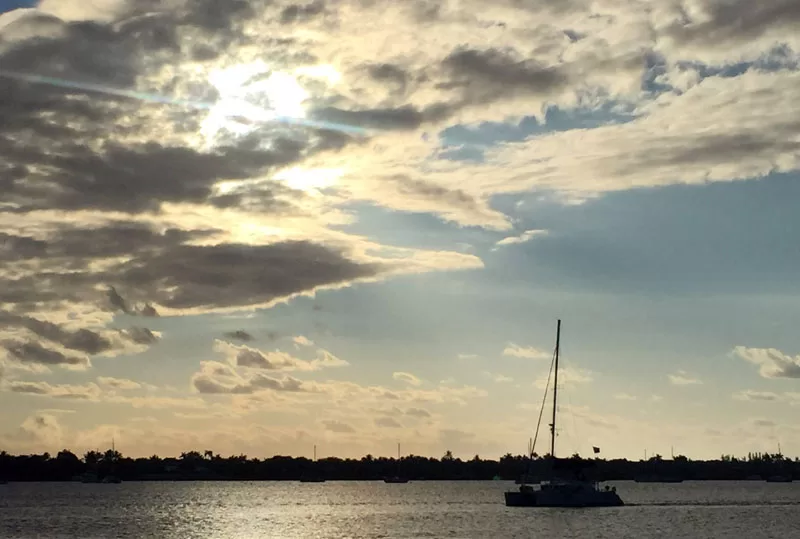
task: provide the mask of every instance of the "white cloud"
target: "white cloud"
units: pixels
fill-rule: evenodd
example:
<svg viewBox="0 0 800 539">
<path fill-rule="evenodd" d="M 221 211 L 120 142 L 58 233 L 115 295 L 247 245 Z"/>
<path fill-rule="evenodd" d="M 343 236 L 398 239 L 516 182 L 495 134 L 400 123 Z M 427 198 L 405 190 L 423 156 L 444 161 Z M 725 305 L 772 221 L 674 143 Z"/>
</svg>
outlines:
<svg viewBox="0 0 800 539">
<path fill-rule="evenodd" d="M 773 392 L 769 392 L 750 390 L 743 390 L 733 395 L 733 398 L 737 400 L 754 401 L 776 401 L 781 398 L 779 394 Z"/>
<path fill-rule="evenodd" d="M 533 347 L 523 347 L 514 343 L 509 343 L 503 351 L 503 355 L 520 358 L 533 359 L 550 359 L 552 354 Z"/>
<path fill-rule="evenodd" d="M 102 392 L 98 385 L 94 383 L 89 383 L 84 385 L 62 384 L 50 384 L 46 382 L 22 381 L 12 381 L 5 384 L 5 389 L 11 392 L 16 393 L 35 395 L 58 398 L 95 401 L 99 398 Z"/>
<path fill-rule="evenodd" d="M 317 349 L 316 358 L 312 360 L 305 360 L 295 357 L 288 353 L 277 350 L 268 352 L 244 345 L 236 345 L 225 341 L 215 340 L 214 350 L 225 355 L 228 361 L 232 366 L 273 371 L 313 371 L 328 368 L 344 367 L 350 364 L 324 349 Z"/>
<path fill-rule="evenodd" d="M 314 346 L 314 342 L 307 338 L 303 336 L 295 336 L 294 338 L 293 336 L 293 341 L 296 345 L 306 347 Z"/>
<path fill-rule="evenodd" d="M 756 402 L 779 402 L 800 405 L 800 392 L 785 392 L 779 393 L 768 391 L 758 391 L 749 389 L 734 393 L 732 397 L 736 400 Z"/>
<path fill-rule="evenodd" d="M 129 390 L 141 389 L 143 385 L 133 380 L 108 377 L 98 377 L 97 380 L 100 385 L 106 386 L 114 389 Z"/>
<path fill-rule="evenodd" d="M 386 428 L 401 428 L 404 426 L 395 419 L 391 417 L 379 417 L 374 420 L 375 425 L 379 427 Z"/>
<path fill-rule="evenodd" d="M 507 237 L 497 242 L 495 246 L 505 246 L 526 243 L 537 237 L 547 235 L 549 231 L 545 230 L 528 230 L 517 236 Z"/>
<path fill-rule="evenodd" d="M 457 355 L 457 358 L 463 360 L 474 359 L 478 358 L 478 354 L 468 354 L 462 353 Z"/>
<path fill-rule="evenodd" d="M 405 383 L 409 385 L 417 387 L 422 385 L 422 381 L 417 377 L 411 373 L 403 372 L 394 372 L 392 376 L 394 379 Z"/>
<path fill-rule="evenodd" d="M 800 355 L 793 357 L 773 348 L 761 349 L 738 346 L 732 351 L 733 355 L 758 366 L 760 375 L 765 378 L 800 378 Z"/>
<path fill-rule="evenodd" d="M 352 426 L 350 424 L 335 420 L 323 420 L 322 423 L 325 429 L 331 432 L 339 434 L 351 434 L 356 432 L 356 429 Z"/>
<path fill-rule="evenodd" d="M 636 396 L 625 393 L 619 393 L 614 395 L 615 400 L 630 401 L 635 401 L 639 399 Z"/>
<path fill-rule="evenodd" d="M 510 377 L 500 374 L 496 374 L 489 372 L 483 372 L 486 376 L 496 383 L 509 383 L 514 381 L 514 379 Z"/>
<path fill-rule="evenodd" d="M 693 377 L 683 370 L 679 370 L 677 373 L 668 375 L 668 379 L 672 385 L 682 386 L 697 385 L 701 385 L 703 382 L 697 378 Z"/>
<path fill-rule="evenodd" d="M 591 370 L 570 366 L 559 368 L 558 377 L 559 387 L 571 387 L 582 384 L 587 384 L 592 382 L 594 378 L 594 374 Z M 543 389 L 547 386 L 548 376 L 546 373 L 534 382 L 534 386 L 539 389 Z M 550 386 L 552 389 L 553 380 L 551 376 L 550 381 Z"/>
</svg>

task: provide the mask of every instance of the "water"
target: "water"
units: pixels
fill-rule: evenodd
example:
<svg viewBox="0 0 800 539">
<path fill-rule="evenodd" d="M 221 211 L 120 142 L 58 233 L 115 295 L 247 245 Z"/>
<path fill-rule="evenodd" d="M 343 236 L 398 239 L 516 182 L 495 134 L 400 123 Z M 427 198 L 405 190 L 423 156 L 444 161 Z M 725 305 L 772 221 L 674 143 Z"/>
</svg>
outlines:
<svg viewBox="0 0 800 539">
<path fill-rule="evenodd" d="M 414 482 L 404 485 L 388 485 L 381 482 L 330 482 L 321 484 L 286 482 L 208 483 L 126 483 L 119 485 L 68 483 L 8 484 L 0 487 L 0 537 L 4 539 L 129 539 L 138 538 L 181 539 L 246 539 L 443 538 L 470 539 L 508 538 L 619 539 L 671 538 L 728 539 L 735 536 L 755 539 L 792 537 L 800 527 L 800 483 L 784 484 L 756 482 L 686 482 L 681 484 L 615 483 L 628 506 L 617 508 L 589 509 L 555 509 L 505 508 L 502 493 L 513 485 L 506 482 Z"/>
</svg>

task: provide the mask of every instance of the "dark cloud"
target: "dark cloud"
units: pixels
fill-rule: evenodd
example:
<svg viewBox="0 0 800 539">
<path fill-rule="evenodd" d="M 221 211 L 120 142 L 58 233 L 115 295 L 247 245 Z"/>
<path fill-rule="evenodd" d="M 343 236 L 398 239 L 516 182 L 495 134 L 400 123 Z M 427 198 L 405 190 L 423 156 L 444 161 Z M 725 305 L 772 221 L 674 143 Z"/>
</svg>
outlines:
<svg viewBox="0 0 800 539">
<path fill-rule="evenodd" d="M 276 356 L 268 356 L 257 350 L 248 348 L 243 348 L 237 352 L 235 358 L 237 366 L 256 368 L 267 370 L 277 370 L 283 368 L 296 366 L 296 362 L 290 356 L 281 354 Z"/>
<path fill-rule="evenodd" d="M 46 396 L 57 398 L 84 400 L 95 400 L 100 394 L 100 388 L 95 384 L 91 383 L 83 386 L 73 385 L 52 385 L 45 382 L 37 382 L 15 381 L 7 384 L 7 388 L 12 392 L 19 393 Z"/>
<path fill-rule="evenodd" d="M 307 4 L 295 4 L 285 7 L 281 13 L 281 22 L 287 24 L 310 19 L 325 12 L 325 2 L 318 0 Z"/>
<path fill-rule="evenodd" d="M 81 329 L 74 331 L 69 331 L 54 323 L 39 320 L 33 317 L 17 315 L 9 312 L 0 312 L 0 327 L 22 327 L 32 332 L 43 339 L 56 343 L 68 349 L 83 352 L 90 355 L 102 353 L 112 349 L 114 345 L 110 340 L 95 332 L 85 329 Z M 38 349 L 28 349 L 15 347 L 23 356 L 42 358 L 41 363 L 49 363 L 80 364 L 78 363 L 70 363 L 67 358 L 57 352 L 47 350 L 36 345 Z M 56 356 L 62 356 L 59 361 Z"/>
<path fill-rule="evenodd" d="M 405 411 L 405 414 L 412 417 L 421 418 L 430 418 L 431 414 L 427 410 L 418 408 L 410 408 Z"/>
<path fill-rule="evenodd" d="M 367 66 L 366 70 L 373 80 L 379 82 L 392 84 L 398 94 L 405 94 L 410 77 L 410 74 L 404 69 L 398 66 L 386 63 Z"/>
<path fill-rule="evenodd" d="M 752 424 L 757 427 L 772 428 L 776 426 L 775 422 L 771 420 L 761 419 L 756 419 L 752 421 Z"/>
<path fill-rule="evenodd" d="M 251 334 L 243 330 L 235 330 L 237 331 L 227 332 L 223 335 L 230 339 L 244 342 L 248 342 L 253 340 L 254 338 Z"/>
<path fill-rule="evenodd" d="M 289 392 L 293 393 L 318 392 L 315 388 L 309 386 L 301 380 L 288 376 L 278 379 L 259 373 L 245 381 L 233 384 L 227 383 L 228 373 L 216 375 L 207 373 L 198 373 L 192 377 L 192 384 L 196 391 L 203 394 L 251 394 L 260 391 L 269 390 L 277 392 Z"/>
<path fill-rule="evenodd" d="M 336 433 L 341 433 L 345 434 L 354 433 L 357 431 L 352 426 L 347 423 L 335 420 L 326 420 L 321 422 L 326 430 Z"/>
<path fill-rule="evenodd" d="M 445 203 L 450 206 L 477 213 L 482 213 L 485 211 L 483 206 L 476 198 L 460 189 L 449 189 L 428 181 L 411 178 L 407 176 L 394 176 L 388 179 L 396 185 L 398 191 L 404 196 L 436 201 L 440 203 Z"/>
<path fill-rule="evenodd" d="M 6 235 L 2 258 L 17 259 L 10 251 L 20 246 L 25 257 L 50 255 L 57 263 L 61 258 L 84 259 L 102 257 L 104 251 L 113 257 L 127 256 L 128 260 L 111 265 L 107 271 L 66 273 L 42 271 L 35 276 L 6 280 L 0 294 L 1 302 L 25 305 L 61 299 L 87 300 L 95 297 L 94 287 L 99 283 L 108 283 L 105 301 L 109 308 L 133 315 L 157 316 L 157 305 L 180 309 L 184 308 L 245 306 L 268 302 L 321 286 L 338 284 L 379 275 L 382 267 L 350 261 L 341 252 L 309 242 L 288 242 L 259 246 L 226 244 L 203 246 L 182 244 L 185 239 L 207 236 L 207 232 L 187 233 L 173 230 L 160 234 L 139 226 L 120 225 L 86 232 L 84 244 L 76 230 L 58 232 L 52 242 Z M 126 253 L 120 245 L 129 246 Z"/>
<path fill-rule="evenodd" d="M 381 417 L 375 419 L 374 422 L 376 426 L 384 428 L 402 428 L 402 424 L 401 424 L 396 420 L 390 417 Z"/>
<path fill-rule="evenodd" d="M 770 156 L 785 153 L 800 152 L 800 142 L 784 138 L 789 133 L 800 132 L 800 120 L 788 119 L 783 125 L 778 125 L 769 130 L 762 130 L 755 132 L 698 136 L 693 140 L 688 141 L 683 145 L 676 147 L 665 142 L 660 151 L 633 149 L 630 154 L 632 162 L 638 163 L 640 169 L 657 169 L 662 167 L 679 165 L 683 163 L 716 165 L 720 165 L 734 161 L 744 156 Z M 620 167 L 620 173 L 626 172 L 626 168 Z M 626 162 L 626 167 L 630 167 L 630 162 Z"/>
<path fill-rule="evenodd" d="M 147 303 L 131 307 L 128 302 L 117 292 L 116 288 L 112 286 L 107 291 L 107 298 L 113 310 L 118 310 L 126 314 L 134 316 L 139 315 L 149 317 L 159 317 L 158 310 L 149 303 Z"/>
<path fill-rule="evenodd" d="M 674 26 L 669 33 L 682 42 L 695 42 L 721 45 L 734 42 L 742 43 L 759 38 L 776 29 L 796 31 L 800 22 L 800 4 L 795 0 L 772 0 L 768 2 L 760 2 L 748 0 L 706 0 L 700 5 L 703 16 L 703 22 L 695 22 L 686 14 L 683 24 Z"/>
<path fill-rule="evenodd" d="M 534 60 L 523 58 L 516 51 L 495 49 L 479 50 L 461 48 L 452 52 L 443 62 L 445 72 L 450 79 L 437 85 L 443 89 L 459 90 L 465 103 L 474 104 L 483 103 L 518 94 L 547 95 L 565 89 L 570 82 L 566 72 L 561 69 L 541 64 Z"/>
<path fill-rule="evenodd" d="M 108 272 L 107 278 L 115 281 L 155 304 L 177 309 L 245 306 L 268 302 L 326 285 L 333 285 L 377 275 L 382 270 L 379 266 L 359 263 L 349 260 L 340 252 L 307 241 L 295 241 L 260 246 L 227 244 L 208 246 L 178 246 L 168 252 L 146 255 L 122 264 Z"/>
<path fill-rule="evenodd" d="M 132 327 L 124 331 L 120 332 L 131 341 L 137 344 L 146 345 L 152 344 L 158 341 L 159 337 L 154 332 L 147 328 L 141 327 Z"/>
<path fill-rule="evenodd" d="M 321 108 L 313 111 L 313 116 L 316 120 L 364 128 L 381 129 L 391 129 L 406 130 L 415 129 L 426 121 L 439 118 L 445 116 L 436 108 L 421 110 L 411 105 L 406 105 L 398 108 L 348 110 L 332 107 Z"/>
<path fill-rule="evenodd" d="M 90 366 L 89 358 L 85 356 L 79 356 L 67 355 L 55 350 L 49 349 L 34 341 L 24 342 L 9 339 L 2 342 L 0 345 L 8 351 L 14 359 L 22 363 L 30 363 L 48 366 L 62 366 L 69 367 L 86 368 Z"/>
<path fill-rule="evenodd" d="M 244 146 L 225 148 L 208 154 L 185 147 L 168 147 L 152 141 L 140 147 L 121 147 L 109 142 L 98 152 L 88 147 L 75 148 L 68 154 L 51 154 L 44 151 L 29 156 L 29 161 L 20 164 L 41 166 L 45 171 L 42 175 L 32 174 L 25 180 L 15 182 L 5 196 L 5 202 L 14 206 L 17 212 L 46 209 L 73 210 L 103 210 L 133 213 L 158 211 L 164 202 L 203 202 L 211 197 L 214 184 L 223 179 L 245 179 L 262 174 L 267 168 L 286 165 L 300 158 L 303 148 L 299 142 L 279 138 L 269 150 L 250 149 Z"/>
</svg>

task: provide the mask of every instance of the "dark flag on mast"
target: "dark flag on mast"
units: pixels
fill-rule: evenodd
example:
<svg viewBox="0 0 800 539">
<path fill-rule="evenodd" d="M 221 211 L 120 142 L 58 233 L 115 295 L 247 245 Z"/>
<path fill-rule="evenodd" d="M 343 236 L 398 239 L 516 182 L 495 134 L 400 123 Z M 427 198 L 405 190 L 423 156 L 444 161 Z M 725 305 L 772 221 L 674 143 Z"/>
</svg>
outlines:
<svg viewBox="0 0 800 539">
<path fill-rule="evenodd" d="M 600 452 L 600 448 L 595 446 L 592 447 L 594 454 L 598 454 Z"/>
</svg>

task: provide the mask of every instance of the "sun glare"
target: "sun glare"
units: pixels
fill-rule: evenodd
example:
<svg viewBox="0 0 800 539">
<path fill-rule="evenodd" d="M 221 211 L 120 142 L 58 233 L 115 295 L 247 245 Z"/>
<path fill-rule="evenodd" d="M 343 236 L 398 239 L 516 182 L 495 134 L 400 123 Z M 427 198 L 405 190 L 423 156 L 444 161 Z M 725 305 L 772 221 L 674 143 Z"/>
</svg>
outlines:
<svg viewBox="0 0 800 539">
<path fill-rule="evenodd" d="M 218 92 L 219 98 L 208 114 L 201 128 L 201 133 L 208 144 L 212 145 L 228 138 L 245 136 L 264 124 L 282 118 L 290 118 L 301 119 L 305 117 L 304 103 L 309 97 L 308 93 L 291 74 L 271 70 L 264 62 L 256 62 L 222 69 L 211 73 L 208 80 Z"/>
<path fill-rule="evenodd" d="M 289 187 L 295 189 L 304 191 L 309 194 L 316 194 L 322 189 L 335 185 L 344 173 L 343 169 L 339 168 L 324 169 L 320 168 L 316 169 L 304 169 L 295 167 L 279 171 L 273 178 L 282 181 Z"/>
</svg>

